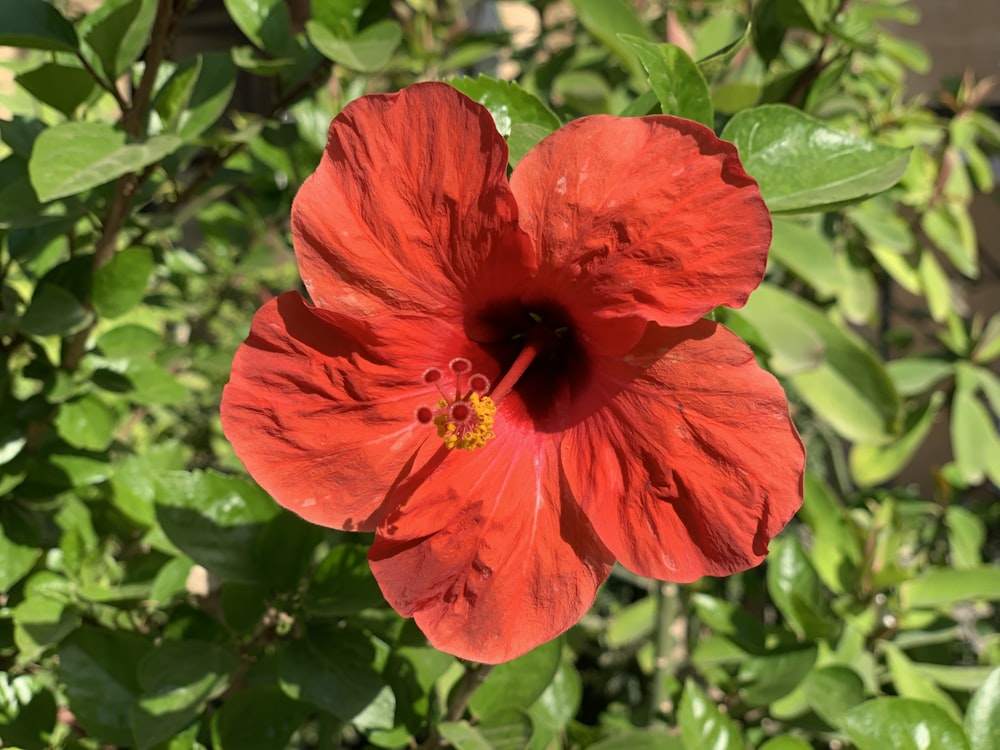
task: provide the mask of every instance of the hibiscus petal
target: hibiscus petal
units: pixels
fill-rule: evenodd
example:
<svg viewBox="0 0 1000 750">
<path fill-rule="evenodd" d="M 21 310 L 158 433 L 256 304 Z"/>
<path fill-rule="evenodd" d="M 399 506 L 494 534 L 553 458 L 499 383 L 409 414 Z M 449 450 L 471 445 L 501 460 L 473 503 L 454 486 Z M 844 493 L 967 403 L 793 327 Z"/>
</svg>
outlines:
<svg viewBox="0 0 1000 750">
<path fill-rule="evenodd" d="M 401 486 L 396 494 L 409 494 L 405 502 L 383 520 L 369 554 L 370 564 L 388 602 L 404 616 L 412 616 L 434 646 L 460 657 L 486 663 L 498 663 L 512 659 L 572 627 L 593 603 L 597 588 L 608 574 L 613 561 L 559 478 L 556 446 L 551 438 L 506 433 L 472 453 L 452 451 L 426 481 L 411 487 Z"/>
<path fill-rule="evenodd" d="M 702 320 L 684 329 L 664 329 L 652 324 L 631 358 L 599 362 L 600 382 L 594 384 L 594 400 L 606 404 L 566 434 L 560 456 L 567 481 L 601 538 L 622 564 L 638 574 L 685 583 L 705 575 L 724 576 L 755 566 L 765 558 L 769 540 L 780 531 L 801 505 L 804 450 L 788 413 L 786 398 L 778 382 L 757 365 L 749 348 L 731 332 L 714 322 Z"/>
<path fill-rule="evenodd" d="M 581 308 L 596 309 L 604 317 L 640 316 L 666 326 L 687 326 L 718 305 L 739 307 L 762 279 L 771 235 L 770 218 L 755 181 L 744 172 L 734 147 L 700 124 L 672 117 L 621 118 L 595 115 L 574 121 L 546 138 L 519 162 L 510 181 L 521 211 L 521 224 L 534 241 L 539 254 L 539 286 L 573 286 Z M 600 319 L 590 324 L 599 331 Z"/>
<path fill-rule="evenodd" d="M 250 335 L 237 352 L 221 404 L 222 427 L 237 454 L 255 480 L 282 505 L 314 523 L 341 529 L 371 531 L 386 508 L 388 491 L 424 453 L 432 453 L 440 444 L 432 427 L 419 424 L 414 415 L 420 406 L 434 404 L 439 396 L 435 389 L 422 383 L 421 374 L 427 366 L 427 342 L 444 342 L 444 348 L 464 355 L 470 352 L 457 348 L 461 339 L 448 340 L 448 328 L 434 321 L 387 320 L 383 330 L 393 333 L 393 339 L 381 338 L 349 321 L 310 306 L 294 291 L 271 300 L 255 315 Z M 420 449 L 428 437 L 433 437 L 428 447 Z"/>
<path fill-rule="evenodd" d="M 394 94 L 367 96 L 351 102 L 331 124 L 327 148 L 316 172 L 307 179 L 292 204 L 292 229 L 300 271 L 310 296 L 318 306 L 366 318 L 389 310 L 422 312 L 454 317 L 463 313 L 463 301 L 514 295 L 533 270 L 530 244 L 517 225 L 517 207 L 506 180 L 507 148 L 487 110 L 444 83 L 414 85 Z"/>
</svg>

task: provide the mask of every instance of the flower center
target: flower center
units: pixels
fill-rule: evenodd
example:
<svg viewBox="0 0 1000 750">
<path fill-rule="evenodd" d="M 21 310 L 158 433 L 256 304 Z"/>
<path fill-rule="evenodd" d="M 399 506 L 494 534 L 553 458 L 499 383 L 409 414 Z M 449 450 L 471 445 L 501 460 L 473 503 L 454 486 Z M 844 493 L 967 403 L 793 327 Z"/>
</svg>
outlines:
<svg viewBox="0 0 1000 750">
<path fill-rule="evenodd" d="M 442 396 L 434 407 L 422 406 L 417 409 L 416 418 L 422 424 L 436 424 L 438 434 L 448 449 L 458 448 L 468 450 L 479 448 L 495 436 L 493 429 L 496 404 L 492 397 L 485 395 L 490 386 L 489 378 L 479 373 L 472 373 L 472 363 L 466 358 L 455 358 L 449 364 L 448 369 L 454 382 L 454 390 L 446 391 L 446 373 L 437 367 L 428 368 L 423 375 L 423 383 L 435 385 Z"/>
</svg>

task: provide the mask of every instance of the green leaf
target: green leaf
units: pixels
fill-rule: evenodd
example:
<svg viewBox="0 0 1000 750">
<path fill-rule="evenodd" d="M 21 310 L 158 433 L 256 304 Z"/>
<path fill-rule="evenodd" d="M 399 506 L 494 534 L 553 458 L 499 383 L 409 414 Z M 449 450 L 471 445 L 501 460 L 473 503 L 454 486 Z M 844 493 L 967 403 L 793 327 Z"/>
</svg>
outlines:
<svg viewBox="0 0 1000 750">
<path fill-rule="evenodd" d="M 69 444 L 82 449 L 100 452 L 106 450 L 112 442 L 117 421 L 113 411 L 94 395 L 89 394 L 61 404 L 55 422 L 58 433 Z"/>
<path fill-rule="evenodd" d="M 810 558 L 817 572 L 827 587 L 839 594 L 852 589 L 853 584 L 852 574 L 862 558 L 861 544 L 851 525 L 844 505 L 828 486 L 812 472 L 807 472 L 804 484 L 804 502 L 800 512 L 802 519 L 810 526 L 813 536 Z"/>
<path fill-rule="evenodd" d="M 60 335 L 68 335 L 84 328 L 92 321 L 92 315 L 76 296 L 62 287 L 50 283 L 42 282 L 35 290 L 31 303 L 21 319 L 19 326 L 24 333 L 35 336 Z"/>
<path fill-rule="evenodd" d="M 90 97 L 97 85 L 89 73 L 77 65 L 64 64 L 53 62 L 46 62 L 38 67 L 19 74 L 15 78 L 16 82 L 38 100 L 53 107 L 68 117 L 72 116 L 75 110 Z"/>
<path fill-rule="evenodd" d="M 212 728 L 213 746 L 219 750 L 285 750 L 291 738 L 312 711 L 308 705 L 292 699 L 275 687 L 265 686 L 252 686 L 229 697 L 212 717 Z"/>
<path fill-rule="evenodd" d="M 505 137 L 511 136 L 514 125 L 527 124 L 536 126 L 547 134 L 560 127 L 560 120 L 542 101 L 513 82 L 495 80 L 483 75 L 474 78 L 448 78 L 447 83 L 487 108 L 493 117 L 498 132 Z"/>
<path fill-rule="evenodd" d="M 703 76 L 708 82 L 712 82 L 723 76 L 728 71 L 730 63 L 751 38 L 752 24 L 747 24 L 740 36 L 720 49 L 698 60 L 697 65 Z"/>
<path fill-rule="evenodd" d="M 20 0 L 16 2 L 7 1 L 0 4 L 0 46 L 7 46 L 33 49 L 75 52 L 79 44 L 76 32 L 70 22 L 66 19 L 51 5 L 43 0 Z"/>
<path fill-rule="evenodd" d="M 337 37 L 323 25 L 315 21 L 306 22 L 306 32 L 310 41 L 324 57 L 351 70 L 366 73 L 378 72 L 388 63 L 402 40 L 402 30 L 398 23 L 392 20 L 381 20 L 367 27 L 350 39 L 342 39 Z"/>
<path fill-rule="evenodd" d="M 383 687 L 383 679 L 373 666 L 375 651 L 371 641 L 359 630 L 349 626 L 328 631 L 313 629 L 306 639 L 293 642 L 280 655 L 278 674 L 282 690 L 291 698 L 310 703 L 348 722 L 363 712 L 379 695 Z"/>
<path fill-rule="evenodd" d="M 533 723 L 541 725 L 560 733 L 576 716 L 582 700 L 583 687 L 581 675 L 574 665 L 563 659 L 553 679 L 542 694 L 531 706 L 529 710 Z"/>
<path fill-rule="evenodd" d="M 943 750 L 968 750 L 969 745 L 963 729 L 941 709 L 931 703 L 906 698 L 888 697 L 871 700 L 848 711 L 842 723 L 848 737 L 860 750 Z"/>
<path fill-rule="evenodd" d="M 80 36 L 85 42 L 85 50 L 92 51 L 90 62 L 104 71 L 108 81 L 114 81 L 128 69 L 138 58 L 147 45 L 156 14 L 157 0 L 108 0 L 83 16 L 78 28 Z"/>
<path fill-rule="evenodd" d="M 719 710 L 718 706 L 706 696 L 692 679 L 686 682 L 677 714 L 677 720 L 686 750 L 745 750 L 746 744 L 739 730 L 731 718 Z"/>
<path fill-rule="evenodd" d="M 655 41 L 655 37 L 648 27 L 637 15 L 629 3 L 624 0 L 570 0 L 580 23 L 592 36 L 618 57 L 630 74 L 640 80 L 643 75 L 643 69 L 636 57 L 631 45 L 622 40 L 621 35 L 631 35 L 651 42 Z"/>
<path fill-rule="evenodd" d="M 801 637 L 811 639 L 823 637 L 830 631 L 832 624 L 828 616 L 828 606 L 821 583 L 800 542 L 795 537 L 783 537 L 774 541 L 767 562 L 767 588 L 772 600 L 793 631 Z"/>
<path fill-rule="evenodd" d="M 750 657 L 743 662 L 740 666 L 737 678 L 743 685 L 740 690 L 741 697 L 749 706 L 767 706 L 790 693 L 799 685 L 814 666 L 817 656 L 817 649 L 814 645 L 799 649 Z"/>
<path fill-rule="evenodd" d="M 84 627 L 74 633 L 62 643 L 59 649 L 59 673 L 65 685 L 70 708 L 79 724 L 91 736 L 106 744 L 130 747 L 134 744 L 131 722 L 132 706 L 140 691 L 137 675 L 139 660 L 151 649 L 151 644 L 143 638 L 132 633 L 88 627 Z"/>
<path fill-rule="evenodd" d="M 981 518 L 971 511 L 959 505 L 950 505 L 945 512 L 945 522 L 947 527 L 950 558 L 952 567 L 959 569 L 969 569 L 979 567 L 982 563 L 982 554 L 987 535 L 986 527 Z"/>
<path fill-rule="evenodd" d="M 309 613 L 333 617 L 356 613 L 367 608 L 385 606 L 385 601 L 369 567 L 366 547 L 352 544 L 340 544 L 332 549 L 318 566 L 312 577 L 304 599 L 304 606 Z"/>
<path fill-rule="evenodd" d="M 829 239 L 822 232 L 819 226 L 806 226 L 799 222 L 777 216 L 773 222 L 773 232 L 769 255 L 772 260 L 776 260 L 795 275 L 813 287 L 821 298 L 829 299 L 836 296 L 842 285 L 841 270 Z"/>
<path fill-rule="evenodd" d="M 141 693 L 132 710 L 131 723 L 138 750 L 146 750 L 172 737 L 198 718 L 209 701 L 223 692 L 240 661 L 236 653 L 210 643 L 190 640 L 168 640 L 143 657 L 139 665 L 138 676 Z"/>
<path fill-rule="evenodd" d="M 941 568 L 929 570 L 919 577 L 903 582 L 899 590 L 900 599 L 905 609 L 936 607 L 944 605 L 952 605 L 958 602 L 979 599 L 990 601 L 1000 600 L 1000 566 L 983 566 L 975 569 L 953 570 Z"/>
<path fill-rule="evenodd" d="M 469 725 L 467 721 L 460 722 L 441 722 L 438 726 L 438 730 L 442 737 L 458 750 L 495 750 L 490 742 L 475 728 Z"/>
<path fill-rule="evenodd" d="M 722 138 L 733 142 L 737 147 L 746 171 L 758 180 L 762 194 L 772 212 L 813 211 L 864 199 L 882 192 L 896 184 L 906 169 L 909 159 L 909 150 L 880 145 L 854 135 L 829 128 L 823 122 L 787 105 L 767 105 L 738 112 L 727 124 L 722 133 Z"/>
<path fill-rule="evenodd" d="M 0 525 L 0 591 L 7 592 L 30 571 L 41 554 L 40 550 L 32 546 L 21 544 L 10 538 Z"/>
<path fill-rule="evenodd" d="M 371 0 L 311 0 L 310 7 L 312 18 L 321 23 L 335 33 L 341 32 L 345 36 L 352 34 L 356 29 L 359 21 Z"/>
<path fill-rule="evenodd" d="M 922 394 L 946 378 L 952 375 L 954 371 L 954 363 L 947 360 L 915 357 L 894 360 L 886 365 L 886 369 L 895 384 L 900 395 L 908 397 Z"/>
<path fill-rule="evenodd" d="M 18 650 L 18 661 L 25 664 L 37 661 L 46 649 L 62 640 L 79 627 L 81 620 L 79 613 L 73 608 L 60 601 L 37 595 L 25 599 L 13 608 L 12 614 L 14 625 L 14 644 Z"/>
<path fill-rule="evenodd" d="M 469 705 L 473 714 L 482 717 L 509 709 L 527 709 L 544 691 L 554 678 L 559 666 L 563 639 L 556 638 L 509 662 L 497 665 L 472 696 Z"/>
<path fill-rule="evenodd" d="M 140 144 L 125 145 L 125 134 L 106 123 L 90 122 L 68 122 L 45 129 L 35 141 L 28 167 L 32 184 L 40 200 L 44 202 L 71 195 L 105 184 L 122 175 L 139 170 L 164 158 L 182 145 L 182 141 L 174 136 L 156 136 Z"/>
<path fill-rule="evenodd" d="M 697 121 L 709 127 L 714 127 L 714 114 L 709 89 L 704 77 L 698 67 L 683 49 L 673 44 L 654 44 L 641 38 L 629 35 L 622 35 L 622 39 L 632 47 L 648 75 L 648 80 L 660 103 L 663 113 Z"/>
<path fill-rule="evenodd" d="M 943 203 L 932 207 L 921 215 L 921 226 L 926 234 L 960 272 L 968 278 L 975 279 L 980 276 L 980 266 L 978 256 L 978 245 L 973 224 L 965 207 L 957 208 L 948 203 Z"/>
<path fill-rule="evenodd" d="M 837 6 L 837 0 L 777 0 L 776 6 L 778 16 L 785 25 L 794 28 L 801 28 L 816 32 L 824 31 L 832 17 Z"/>
<path fill-rule="evenodd" d="M 990 414 L 975 394 L 975 378 L 969 369 L 959 366 L 957 373 L 957 387 L 952 401 L 951 438 L 956 463 L 964 481 L 971 485 L 982 483 L 988 473 L 992 479 L 1000 466 L 1000 442 Z"/>
<path fill-rule="evenodd" d="M 647 596 L 617 612 L 611 619 L 605 634 L 605 640 L 608 647 L 612 649 L 618 649 L 628 644 L 635 643 L 648 636 L 653 632 L 655 626 L 656 606 L 656 598 Z"/>
<path fill-rule="evenodd" d="M 266 524 L 282 511 L 280 507 L 257 486 L 242 478 L 206 471 L 202 472 L 168 472 L 156 478 L 158 484 L 156 513 L 163 530 L 172 542 L 195 561 L 225 580 L 254 583 L 266 568 L 268 561 L 258 559 L 257 547 Z"/>
<path fill-rule="evenodd" d="M 964 719 L 964 725 L 969 741 L 970 750 L 996 750 L 997 741 L 1000 736 L 1000 667 L 997 667 L 987 678 L 971 698 Z"/>
<path fill-rule="evenodd" d="M 954 720 L 961 721 L 962 715 L 953 699 L 944 691 L 923 675 L 901 649 L 891 642 L 884 642 L 880 645 L 886 656 L 886 662 L 896 692 L 899 696 L 933 703 L 943 710 Z"/>
<path fill-rule="evenodd" d="M 900 404 L 899 397 L 879 358 L 863 340 L 855 334 L 838 326 L 817 309 L 794 294 L 765 283 L 754 292 L 745 307 L 737 313 L 759 333 L 771 356 L 770 363 L 776 373 L 786 375 L 804 401 L 844 437 L 853 441 L 877 443 L 887 440 L 898 431 Z"/>
<path fill-rule="evenodd" d="M 236 85 L 236 69 L 229 55 L 223 52 L 199 55 L 186 61 L 175 70 L 170 79 L 159 92 L 154 103 L 157 112 L 164 121 L 167 130 L 187 142 L 196 139 L 216 122 L 226 111 Z"/>
<path fill-rule="evenodd" d="M 840 728 L 845 712 L 864 702 L 865 693 L 863 681 L 854 670 L 842 665 L 831 665 L 814 670 L 808 675 L 803 685 L 806 699 L 809 705 L 821 719 L 831 726 Z"/>
<path fill-rule="evenodd" d="M 701 750 L 702 746 L 687 746 L 680 737 L 666 733 L 661 730 L 649 729 L 651 730 L 636 730 L 615 734 L 588 746 L 587 750 L 691 750 L 696 747 Z"/>
<path fill-rule="evenodd" d="M 108 357 L 130 359 L 134 357 L 141 357 L 153 352 L 163 345 L 163 336 L 155 331 L 143 326 L 134 324 L 123 324 L 104 333 L 97 339 L 97 347 Z"/>
<path fill-rule="evenodd" d="M 793 736 L 787 735 L 770 739 L 758 748 L 761 750 L 812 750 L 813 746 L 803 740 Z"/>
<path fill-rule="evenodd" d="M 284 52 L 289 43 L 291 24 L 290 15 L 285 0 L 224 0 L 225 6 L 231 18 L 250 41 L 260 49 L 277 56 Z"/>
<path fill-rule="evenodd" d="M 141 302 L 145 295 L 147 285 L 155 268 L 155 264 L 152 253 L 147 247 L 133 247 L 117 252 L 109 262 L 94 271 L 92 286 L 92 301 L 99 314 L 107 318 L 120 317 Z"/>
<path fill-rule="evenodd" d="M 907 415 L 902 434 L 894 441 L 885 445 L 857 444 L 852 446 L 849 457 L 851 472 L 856 481 L 863 486 L 877 485 L 893 477 L 908 464 L 935 424 L 937 416 L 946 400 L 945 393 L 935 392 L 927 401 Z"/>
</svg>

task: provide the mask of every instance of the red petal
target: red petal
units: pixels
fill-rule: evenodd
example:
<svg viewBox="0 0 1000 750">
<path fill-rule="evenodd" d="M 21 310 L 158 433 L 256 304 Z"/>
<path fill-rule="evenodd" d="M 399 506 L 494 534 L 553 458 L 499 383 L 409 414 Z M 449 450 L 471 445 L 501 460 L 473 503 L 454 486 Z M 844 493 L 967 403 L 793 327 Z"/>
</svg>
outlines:
<svg viewBox="0 0 1000 750">
<path fill-rule="evenodd" d="M 755 181 L 744 172 L 733 145 L 718 139 L 711 130 L 694 122 L 666 116 L 631 118 L 592 116 L 573 121 L 544 140 L 518 163 L 510 182 L 521 210 L 521 223 L 539 249 L 539 285 L 573 286 L 591 309 L 600 309 L 603 317 L 639 316 L 666 326 L 687 326 L 718 305 L 741 306 L 762 278 L 771 234 L 770 218 Z"/>
<path fill-rule="evenodd" d="M 422 405 L 434 405 L 438 391 L 421 383 L 421 374 L 428 365 L 439 364 L 427 359 L 428 342 L 442 343 L 442 348 L 465 356 L 469 350 L 457 349 L 461 339 L 448 340 L 448 330 L 433 321 L 386 321 L 384 329 L 398 338 L 382 340 L 351 323 L 306 305 L 298 293 L 286 293 L 270 301 L 256 313 L 249 337 L 236 354 L 230 380 L 223 393 L 221 412 L 223 430 L 251 475 L 277 502 L 312 522 L 341 529 L 373 531 L 391 487 L 417 457 L 426 438 L 435 437 L 423 452 L 432 453 L 440 443 L 431 427 L 417 423 L 414 412 Z"/>
<path fill-rule="evenodd" d="M 486 109 L 445 84 L 430 83 L 411 86 L 396 94 L 365 96 L 349 104 L 331 124 L 327 149 L 315 173 L 306 180 L 293 203 L 292 228 L 300 271 L 312 300 L 319 306 L 365 318 L 388 310 L 425 312 L 454 318 L 463 312 L 462 300 L 513 294 L 533 270 L 529 243 L 517 226 L 517 207 L 506 180 L 507 148 Z"/>
<path fill-rule="evenodd" d="M 593 602 L 597 588 L 608 574 L 613 562 L 558 476 L 557 449 L 551 438 L 506 433 L 472 453 L 451 451 L 428 480 L 414 488 L 406 503 L 384 519 L 369 555 L 372 569 L 388 602 L 401 614 L 413 617 L 435 647 L 470 660 L 493 664 L 510 660 L 563 632 L 577 622 Z"/>
<path fill-rule="evenodd" d="M 748 347 L 726 328 L 705 319 L 684 329 L 664 329 L 652 325 L 628 364 L 610 359 L 596 365 L 608 404 L 565 435 L 560 456 L 567 481 L 600 536 L 621 563 L 638 574 L 685 583 L 705 575 L 729 575 L 761 563 L 770 542 L 802 504 L 803 447 L 789 416 L 785 395 L 775 378 L 758 367 Z"/>
</svg>

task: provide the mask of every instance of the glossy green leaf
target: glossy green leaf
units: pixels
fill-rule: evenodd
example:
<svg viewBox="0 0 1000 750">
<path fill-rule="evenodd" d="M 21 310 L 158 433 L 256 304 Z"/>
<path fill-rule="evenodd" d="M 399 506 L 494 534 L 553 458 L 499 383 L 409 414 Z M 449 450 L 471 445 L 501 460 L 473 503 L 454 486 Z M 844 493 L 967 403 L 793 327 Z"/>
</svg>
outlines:
<svg viewBox="0 0 1000 750">
<path fill-rule="evenodd" d="M 470 98 L 485 106 L 492 115 L 498 131 L 504 137 L 511 136 L 514 125 L 535 125 L 546 134 L 555 130 L 561 125 L 559 119 L 542 101 L 513 82 L 500 81 L 481 75 L 476 78 L 450 78 L 447 82 Z"/>
<path fill-rule="evenodd" d="M 954 363 L 943 359 L 913 357 L 893 360 L 887 364 L 886 369 L 896 386 L 898 392 L 903 396 L 914 396 L 924 393 L 954 373 Z"/>
<path fill-rule="evenodd" d="M 771 367 L 779 374 L 786 375 L 804 401 L 846 439 L 875 443 L 885 441 L 899 429 L 900 400 L 878 357 L 859 336 L 838 326 L 814 307 L 791 293 L 768 284 L 762 284 L 738 315 L 750 323 L 760 335 L 769 351 Z"/>
<path fill-rule="evenodd" d="M 636 730 L 614 734 L 593 744 L 587 746 L 588 750 L 688 750 L 693 746 L 686 745 L 680 737 L 666 733 L 661 730 L 650 729 L 652 730 Z"/>
<path fill-rule="evenodd" d="M 29 164 L 29 175 L 40 200 L 44 202 L 71 195 L 105 184 L 122 175 L 137 171 L 150 164 L 155 163 L 179 148 L 182 142 L 174 136 L 159 136 L 151 138 L 143 143 L 125 145 L 125 134 L 106 123 L 90 122 L 69 122 L 46 129 L 36 139 Z"/>
<path fill-rule="evenodd" d="M 605 640 L 608 647 L 614 649 L 620 648 L 627 644 L 634 643 L 649 636 L 654 630 L 656 623 L 655 619 L 657 606 L 655 597 L 647 596 L 617 612 L 610 620 L 605 636 Z"/>
<path fill-rule="evenodd" d="M 226 111 L 236 85 L 236 70 L 230 56 L 222 52 L 196 56 L 186 61 L 175 70 L 170 79 L 159 92 L 154 103 L 157 112 L 164 121 L 167 131 L 186 141 L 194 140 L 214 124 Z"/>
<path fill-rule="evenodd" d="M 212 717 L 213 746 L 221 750 L 284 750 L 295 731 L 300 727 L 310 713 L 309 706 L 290 698 L 275 686 L 253 686 L 239 692 L 227 699 Z"/>
<path fill-rule="evenodd" d="M 55 108 L 68 117 L 93 94 L 96 86 L 95 82 L 89 73 L 79 66 L 52 62 L 46 62 L 38 67 L 19 74 L 15 78 L 16 82 L 38 100 Z"/>
<path fill-rule="evenodd" d="M 844 665 L 831 665 L 814 670 L 808 675 L 803 685 L 807 702 L 816 714 L 832 727 L 840 727 L 845 713 L 864 701 L 865 695 L 864 683 L 855 671 Z"/>
<path fill-rule="evenodd" d="M 312 0 L 310 6 L 312 17 L 335 33 L 341 32 L 345 37 L 354 32 L 366 8 L 370 4 L 370 0 Z"/>
<path fill-rule="evenodd" d="M 56 644 L 78 628 L 82 620 L 76 609 L 62 602 L 42 596 L 34 596 L 21 601 L 11 612 L 14 625 L 13 642 L 18 651 L 18 660 L 25 664 L 38 660 L 47 649 Z"/>
<path fill-rule="evenodd" d="M 289 697 L 312 704 L 344 720 L 352 720 L 376 699 L 383 687 L 382 678 L 373 668 L 374 648 L 370 640 L 359 630 L 348 627 L 343 628 L 310 632 L 306 639 L 293 642 L 281 653 L 278 671 L 281 688 Z"/>
<path fill-rule="evenodd" d="M 663 114 L 673 115 L 697 121 L 710 127 L 714 126 L 714 114 L 708 86 L 699 68 L 684 50 L 674 44 L 654 44 L 636 36 L 622 35 L 622 39 L 631 46 L 647 73 L 649 82 L 660 103 Z"/>
<path fill-rule="evenodd" d="M 383 20 L 370 25 L 351 38 L 347 39 L 338 38 L 326 27 L 315 21 L 306 22 L 306 31 L 310 41 L 324 57 L 351 70 L 366 73 L 373 73 L 382 69 L 389 62 L 402 40 L 402 31 L 398 23 L 392 20 Z"/>
<path fill-rule="evenodd" d="M 157 477 L 156 513 L 163 530 L 174 544 L 194 560 L 225 580 L 253 583 L 269 563 L 258 558 L 257 544 L 263 533 L 264 525 L 281 512 L 280 507 L 257 486 L 242 478 L 206 471 L 202 472 L 170 472 Z"/>
<path fill-rule="evenodd" d="M 468 722 L 461 722 L 441 722 L 438 726 L 438 730 L 444 739 L 458 750 L 496 750 L 477 728 L 470 726 Z"/>
<path fill-rule="evenodd" d="M 743 685 L 740 690 L 741 697 L 749 706 L 769 706 L 774 702 L 787 695 L 799 685 L 814 666 L 817 656 L 817 650 L 815 646 L 749 657 L 740 666 L 737 678 Z"/>
<path fill-rule="evenodd" d="M 341 544 L 332 549 L 319 564 L 311 577 L 309 587 L 304 598 L 304 607 L 311 613 L 324 616 L 341 616 L 358 612 L 367 608 L 385 606 L 385 601 L 368 565 L 367 549 L 361 545 Z"/>
<path fill-rule="evenodd" d="M 758 180 L 762 195 L 773 212 L 812 211 L 868 198 L 892 187 L 904 173 L 909 159 L 909 150 L 880 145 L 854 135 L 831 129 L 823 123 L 800 111 L 784 105 L 767 105 L 738 112 L 727 124 L 721 136 L 737 145 L 745 170 Z"/>
<path fill-rule="evenodd" d="M 230 650 L 210 643 L 190 640 L 168 640 L 142 658 L 138 668 L 138 680 L 141 692 L 131 713 L 131 722 L 138 750 L 146 750 L 174 736 L 196 719 L 211 699 L 218 696 L 226 687 L 239 662 L 238 656 Z"/>
<path fill-rule="evenodd" d="M 958 707 L 950 696 L 920 672 L 918 668 L 902 650 L 891 642 L 882 643 L 882 648 L 885 654 L 887 667 L 897 694 L 902 697 L 915 699 L 934 704 L 943 710 L 954 720 L 959 721 L 963 717 Z"/>
<path fill-rule="evenodd" d="M 736 56 L 746 45 L 751 38 L 752 24 L 747 24 L 741 34 L 735 39 L 716 51 L 697 60 L 697 66 L 706 80 L 712 82 L 721 77 L 727 72 L 731 63 Z"/>
<path fill-rule="evenodd" d="M 73 446 L 87 450 L 100 451 L 107 449 L 113 438 L 117 420 L 114 413 L 105 403 L 95 396 L 89 394 L 62 404 L 56 417 L 55 424 L 61 438 Z"/>
<path fill-rule="evenodd" d="M 861 750 L 945 750 L 968 750 L 969 745 L 963 729 L 941 709 L 931 703 L 906 698 L 888 697 L 871 700 L 848 711 L 843 720 L 843 726 L 850 740 Z"/>
<path fill-rule="evenodd" d="M 894 477 L 902 468 L 906 466 L 923 443 L 933 427 L 938 415 L 946 400 L 944 393 L 936 392 L 925 403 L 907 414 L 902 434 L 894 441 L 885 445 L 855 444 L 851 449 L 849 457 L 851 472 L 856 481 L 863 486 L 877 485 Z"/>
<path fill-rule="evenodd" d="M 473 713 L 478 716 L 485 716 L 509 709 L 527 709 L 544 691 L 554 678 L 559 665 L 563 639 L 557 638 L 539 646 L 517 659 L 494 667 L 486 679 L 473 695 L 469 705 Z"/>
<path fill-rule="evenodd" d="M 225 7 L 233 21 L 255 46 L 274 55 L 280 55 L 287 47 L 290 39 L 291 19 L 288 8 L 284 0 L 224 0 Z"/>
<path fill-rule="evenodd" d="M 103 71 L 108 81 L 113 81 L 126 71 L 133 62 L 137 60 L 147 45 L 157 11 L 157 0 L 107 0 L 83 16 L 77 29 L 85 44 L 85 49 L 95 66 Z"/>
<path fill-rule="evenodd" d="M 8 0 L 0 4 L 0 46 L 6 46 L 44 50 L 75 52 L 79 44 L 76 32 L 70 22 L 65 18 L 50 4 L 41 0 L 19 0 L 15 2 Z"/>
<path fill-rule="evenodd" d="M 145 295 L 147 284 L 155 269 L 155 262 L 150 249 L 141 247 L 134 247 L 117 252 L 109 262 L 94 271 L 92 286 L 92 301 L 99 314 L 106 318 L 120 317 L 140 303 Z"/>
<path fill-rule="evenodd" d="M 760 745 L 759 750 L 812 750 L 812 745 L 803 740 L 793 736 L 787 735 L 770 739 L 762 745 Z"/>
<path fill-rule="evenodd" d="M 151 644 L 144 638 L 133 633 L 115 631 L 88 626 L 77 631 L 63 642 L 58 651 L 60 675 L 65 684 L 70 708 L 79 724 L 90 736 L 99 738 L 103 743 L 131 747 L 135 742 L 131 727 L 131 713 L 133 704 L 140 692 L 137 673 L 139 661 L 151 648 Z"/>
<path fill-rule="evenodd" d="M 908 580 L 901 584 L 899 592 L 902 603 L 906 609 L 950 605 L 962 601 L 980 599 L 990 601 L 1000 600 L 1000 566 L 983 566 L 978 568 L 961 570 L 939 568 L 929 570 L 918 578 Z"/>
<path fill-rule="evenodd" d="M 800 637 L 809 638 L 823 637 L 831 629 L 832 623 L 828 616 L 828 607 L 819 578 L 800 542 L 794 537 L 785 537 L 773 541 L 767 563 L 767 586 L 772 600 L 790 626 Z"/>
<path fill-rule="evenodd" d="M 35 336 L 66 335 L 73 333 L 87 326 L 92 319 L 92 314 L 79 300 L 75 295 L 60 286 L 43 282 L 36 289 L 29 306 L 20 321 L 20 328 L 24 333 Z"/>
<path fill-rule="evenodd" d="M 677 713 L 677 720 L 686 750 L 745 750 L 746 744 L 739 730 L 731 718 L 720 710 L 715 702 L 711 701 L 693 680 L 687 680 Z"/>
<path fill-rule="evenodd" d="M 810 226 L 786 218 L 776 217 L 773 223 L 773 232 L 769 256 L 771 260 L 776 260 L 795 275 L 813 287 L 821 298 L 829 299 L 835 297 L 842 284 L 841 271 L 829 239 L 823 235 L 819 227 L 814 225 Z"/>
<path fill-rule="evenodd" d="M 964 727 L 969 740 L 970 750 L 995 750 L 1000 737 L 1000 667 L 995 668 L 971 698 L 964 719 Z"/>
<path fill-rule="evenodd" d="M 634 53 L 631 46 L 621 39 L 622 34 L 634 36 L 650 41 L 655 41 L 655 36 L 636 14 L 631 5 L 624 0 L 571 0 L 571 4 L 575 10 L 579 21 L 590 34 L 612 52 L 633 76 L 638 77 L 642 76 L 643 70 Z"/>
</svg>

